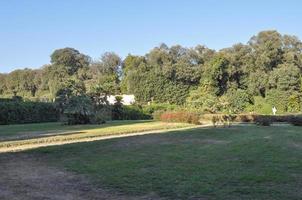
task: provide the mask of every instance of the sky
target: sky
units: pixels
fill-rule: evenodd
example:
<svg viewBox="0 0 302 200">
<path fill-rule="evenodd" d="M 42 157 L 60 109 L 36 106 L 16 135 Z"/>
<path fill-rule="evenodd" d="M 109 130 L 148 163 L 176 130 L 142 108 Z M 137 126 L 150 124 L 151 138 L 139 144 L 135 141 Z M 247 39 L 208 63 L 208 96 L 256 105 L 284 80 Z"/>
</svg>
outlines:
<svg viewBox="0 0 302 200">
<path fill-rule="evenodd" d="M 21 68 L 38 68 L 50 62 L 50 55 L 56 49 L 67 47 L 72 47 L 96 60 L 106 51 L 114 51 L 123 58 L 129 54 L 144 55 L 151 49 L 161 43 L 165 43 L 169 46 L 179 44 L 187 47 L 191 47 L 202 44 L 210 48 L 218 50 L 222 48 L 229 47 L 236 43 L 247 43 L 252 36 L 263 30 L 277 30 L 283 34 L 297 35 L 302 40 L 302 14 L 301 10 L 302 4 L 301 0 L 202 0 L 94 0 L 53 0 L 49 1 L 39 0 L 0 0 L 0 73 L 6 73 Z"/>
</svg>

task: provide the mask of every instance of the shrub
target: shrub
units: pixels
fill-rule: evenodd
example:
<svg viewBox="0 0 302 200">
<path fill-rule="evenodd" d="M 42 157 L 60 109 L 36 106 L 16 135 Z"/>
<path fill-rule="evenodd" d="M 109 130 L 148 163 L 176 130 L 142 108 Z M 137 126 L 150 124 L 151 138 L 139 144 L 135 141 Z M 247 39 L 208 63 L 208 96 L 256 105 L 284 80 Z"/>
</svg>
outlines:
<svg viewBox="0 0 302 200">
<path fill-rule="evenodd" d="M 235 120 L 236 116 L 237 115 L 225 114 L 227 115 L 223 115 L 222 118 L 223 125 L 226 126 L 226 124 L 229 128 L 230 127 L 232 122 Z"/>
<path fill-rule="evenodd" d="M 12 102 L 14 100 L 11 98 L 0 98 L 0 103 L 7 102 Z"/>
<path fill-rule="evenodd" d="M 28 123 L 51 122 L 58 121 L 59 119 L 59 113 L 54 104 L 53 103 L 35 102 L 10 101 L 6 101 L 4 102 L 0 102 L 0 124 L 5 124 Z"/>
<path fill-rule="evenodd" d="M 255 96 L 254 99 L 254 105 L 251 105 L 247 106 L 246 111 L 251 112 L 253 112 L 261 114 L 272 114 L 272 105 L 267 102 L 266 99 L 260 96 Z"/>
<path fill-rule="evenodd" d="M 255 122 L 256 116 L 257 115 L 251 114 L 239 114 L 241 115 L 237 115 L 235 119 L 236 122 Z"/>
<path fill-rule="evenodd" d="M 260 115 L 256 117 L 255 122 L 257 125 L 264 126 L 270 126 L 272 122 L 272 118 L 269 116 L 260 116 Z"/>
<path fill-rule="evenodd" d="M 160 119 L 161 121 L 168 122 L 178 122 L 187 123 L 196 124 L 200 124 L 199 117 L 199 115 L 195 113 L 191 112 L 183 111 L 179 111 L 177 112 L 165 112 L 161 114 Z"/>
<path fill-rule="evenodd" d="M 179 107 L 176 105 L 171 104 L 167 104 L 151 103 L 153 104 L 143 106 L 142 108 L 143 112 L 144 113 L 148 115 L 152 116 L 154 112 L 159 111 L 172 111 L 177 109 Z"/>
<path fill-rule="evenodd" d="M 210 115 L 207 115 L 206 118 L 210 120 L 213 126 L 215 127 L 220 124 L 224 126 L 224 127 L 228 126 L 229 128 L 234 120 L 235 120 L 236 116 L 237 115 L 225 114 L 214 114 Z M 205 117 L 202 118 L 205 119 Z"/>
<path fill-rule="evenodd" d="M 131 105 L 127 106 L 123 105 L 125 106 L 122 106 L 122 110 L 120 119 L 125 120 L 138 120 L 151 119 L 151 115 L 144 112 L 144 110 L 140 107 L 135 105 Z"/>
<path fill-rule="evenodd" d="M 251 95 L 249 95 L 246 91 L 239 89 L 236 90 L 230 90 L 225 94 L 227 105 L 223 107 L 225 107 L 225 110 L 229 111 L 233 113 L 240 113 L 242 112 L 249 106 L 253 103 L 253 99 Z"/>
<path fill-rule="evenodd" d="M 201 116 L 201 120 L 208 123 L 211 122 L 220 123 L 224 123 L 229 121 L 230 122 L 255 122 L 255 119 L 257 115 L 251 114 L 236 114 L 238 115 L 232 114 L 204 114 Z"/>
<path fill-rule="evenodd" d="M 272 89 L 268 91 L 267 92 L 266 97 L 266 101 L 271 105 L 276 107 L 278 111 L 277 112 L 278 114 L 283 113 L 285 113 L 287 110 L 287 106 L 289 98 L 289 94 L 285 91 L 281 91 L 276 89 Z"/>
<path fill-rule="evenodd" d="M 161 119 L 161 115 L 166 112 L 162 110 L 158 110 L 154 112 L 153 112 L 152 116 L 154 120 L 160 121 Z"/>
<path fill-rule="evenodd" d="M 218 100 L 218 97 L 215 95 L 207 93 L 204 92 L 202 88 L 199 88 L 199 89 L 191 91 L 186 101 L 186 104 L 188 108 L 200 111 L 200 112 L 204 112 L 215 113 L 221 110 L 221 104 Z"/>
<path fill-rule="evenodd" d="M 297 93 L 293 93 L 295 94 L 291 94 L 288 99 L 287 110 L 287 111 L 292 113 L 297 112 L 299 112 L 301 109 L 301 94 Z"/>
<path fill-rule="evenodd" d="M 302 116 L 296 115 L 266 115 L 246 114 L 233 115 L 219 114 L 205 114 L 201 116 L 201 121 L 207 123 L 211 123 L 215 126 L 220 123 L 224 124 L 225 125 L 229 123 L 229 122 L 250 123 L 255 123 L 261 125 L 270 124 L 274 122 L 279 122 L 292 123 L 299 123 L 300 120 L 302 120 Z"/>
<path fill-rule="evenodd" d="M 302 126 L 302 116 L 293 116 L 292 118 L 291 116 L 290 122 L 292 125 L 297 126 Z"/>
<path fill-rule="evenodd" d="M 112 113 L 111 109 L 107 106 L 103 106 L 96 109 L 98 110 L 95 111 L 95 115 L 92 117 L 92 121 L 90 122 L 100 124 L 107 122 L 105 121 L 108 121 L 112 120 Z"/>
<path fill-rule="evenodd" d="M 116 96 L 115 98 L 115 102 L 112 108 L 112 119 L 118 120 L 122 120 L 123 118 L 123 111 L 122 96 Z"/>
<path fill-rule="evenodd" d="M 150 119 L 153 117 L 149 114 L 144 112 L 144 111 L 141 106 L 135 105 L 120 105 L 117 107 L 116 105 L 108 106 L 108 108 L 112 110 L 112 120 L 141 120 Z"/>
<path fill-rule="evenodd" d="M 92 100 L 87 96 L 81 95 L 83 96 L 74 96 L 69 99 L 65 108 L 64 113 L 65 114 L 67 118 L 67 122 L 69 125 L 76 124 L 85 124 L 92 123 L 94 120 L 92 118 L 97 115 L 94 114 L 96 114 L 95 110 L 93 106 Z"/>
<path fill-rule="evenodd" d="M 218 122 L 219 122 L 219 117 L 217 116 L 212 116 L 212 117 L 211 121 L 214 127 L 216 127 Z"/>
</svg>

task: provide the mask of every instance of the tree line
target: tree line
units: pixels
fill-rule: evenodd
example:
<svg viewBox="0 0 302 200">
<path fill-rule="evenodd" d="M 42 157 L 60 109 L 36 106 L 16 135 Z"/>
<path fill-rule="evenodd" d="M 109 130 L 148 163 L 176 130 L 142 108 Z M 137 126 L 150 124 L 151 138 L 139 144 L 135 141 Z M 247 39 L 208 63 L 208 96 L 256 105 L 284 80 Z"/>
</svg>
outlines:
<svg viewBox="0 0 302 200">
<path fill-rule="evenodd" d="M 90 98 L 79 102 L 93 101 L 97 102 L 106 101 L 106 96 L 114 94 L 134 94 L 138 104 L 146 105 L 148 102 L 174 104 L 198 111 L 214 113 L 222 112 L 235 113 L 247 112 L 270 113 L 272 106 L 276 106 L 279 113 L 288 112 L 301 112 L 302 104 L 302 43 L 296 36 L 288 35 L 283 35 L 275 30 L 263 31 L 252 37 L 247 44 L 238 43 L 230 47 L 216 51 L 200 44 L 191 48 L 187 48 L 180 45 L 169 46 L 162 44 L 142 56 L 128 54 L 124 60 L 114 52 L 104 53 L 99 60 L 94 61 L 88 56 L 72 48 L 66 48 L 55 50 L 50 57 L 50 64 L 38 69 L 28 69 L 16 70 L 7 74 L 0 74 L 0 93 L 1 97 L 19 96 L 36 101 L 58 101 L 63 107 L 67 100 L 78 96 L 82 98 L 86 95 Z"/>
</svg>

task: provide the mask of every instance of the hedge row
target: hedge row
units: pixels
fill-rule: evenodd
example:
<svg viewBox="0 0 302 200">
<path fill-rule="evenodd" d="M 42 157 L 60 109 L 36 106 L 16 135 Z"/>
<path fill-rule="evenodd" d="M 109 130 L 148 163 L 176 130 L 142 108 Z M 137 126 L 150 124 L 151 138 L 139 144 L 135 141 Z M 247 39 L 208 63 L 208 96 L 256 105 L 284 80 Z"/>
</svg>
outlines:
<svg viewBox="0 0 302 200">
<path fill-rule="evenodd" d="M 268 126 L 272 123 L 281 122 L 285 123 L 289 123 L 296 126 L 302 126 L 302 115 L 266 115 L 246 114 L 231 115 L 221 114 L 206 114 L 202 116 L 200 120 L 204 122 L 212 122 L 213 124 L 222 123 L 226 121 L 225 119 L 227 119 L 232 122 L 241 122 L 254 123 L 260 125 Z"/>
<path fill-rule="evenodd" d="M 197 114 L 192 112 L 184 111 L 173 111 L 171 112 L 165 112 L 160 115 L 160 120 L 166 122 L 176 122 L 187 123 L 196 124 L 200 124 L 200 116 Z"/>
<path fill-rule="evenodd" d="M 266 115 L 244 114 L 235 115 L 227 114 L 208 114 L 200 115 L 196 113 L 187 111 L 167 111 L 165 112 L 159 112 L 153 117 L 156 119 L 167 122 L 182 122 L 196 124 L 200 124 L 202 123 L 207 124 L 211 123 L 215 126 L 220 125 L 226 126 L 230 126 L 232 122 L 243 122 L 254 123 L 258 125 L 268 126 L 272 123 L 277 122 L 283 122 L 291 124 L 297 126 L 302 126 L 302 115 Z"/>
<path fill-rule="evenodd" d="M 49 122 L 58 121 L 59 119 L 59 113 L 54 104 L 52 103 L 36 102 L 9 101 L 5 102 L 0 102 L 0 124 L 7 124 L 28 123 Z"/>
</svg>

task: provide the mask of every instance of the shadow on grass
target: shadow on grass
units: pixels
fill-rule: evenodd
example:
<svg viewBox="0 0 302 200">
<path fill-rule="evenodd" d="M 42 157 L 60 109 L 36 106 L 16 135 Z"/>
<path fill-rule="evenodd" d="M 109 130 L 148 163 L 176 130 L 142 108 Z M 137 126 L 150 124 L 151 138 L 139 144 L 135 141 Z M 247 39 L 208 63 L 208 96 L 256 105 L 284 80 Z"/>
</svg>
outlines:
<svg viewBox="0 0 302 200">
<path fill-rule="evenodd" d="M 0 142 L 0 152 L 7 152 L 22 151 L 30 149 L 34 149 L 42 147 L 53 146 L 60 146 L 68 144 L 98 141 L 101 140 L 109 140 L 114 138 L 118 138 L 134 136 L 151 134 L 168 133 L 171 131 L 178 131 L 191 129 L 193 127 L 188 127 L 186 126 L 182 127 L 174 126 L 166 127 L 162 128 L 156 127 L 147 127 L 139 128 L 135 129 L 135 128 L 127 130 L 127 129 L 114 130 L 106 132 L 101 133 L 97 132 L 84 132 L 86 131 L 79 132 L 71 132 L 67 134 L 63 135 L 56 135 L 47 137 L 47 136 L 42 137 L 38 137 L 30 139 L 5 141 Z"/>
<path fill-rule="evenodd" d="M 121 121 L 110 121 L 104 124 L 100 124 L 78 125 L 65 125 L 59 122 L 43 123 L 24 124 L 8 125 L 0 125 L 0 141 L 15 140 L 29 139 L 37 137 L 43 137 L 57 135 L 65 135 L 77 133 L 81 133 L 80 130 L 89 130 L 100 129 L 124 125 L 128 125 L 144 123 L 152 122 L 152 120 L 125 120 Z M 79 132 L 75 131 L 79 130 Z"/>
</svg>

